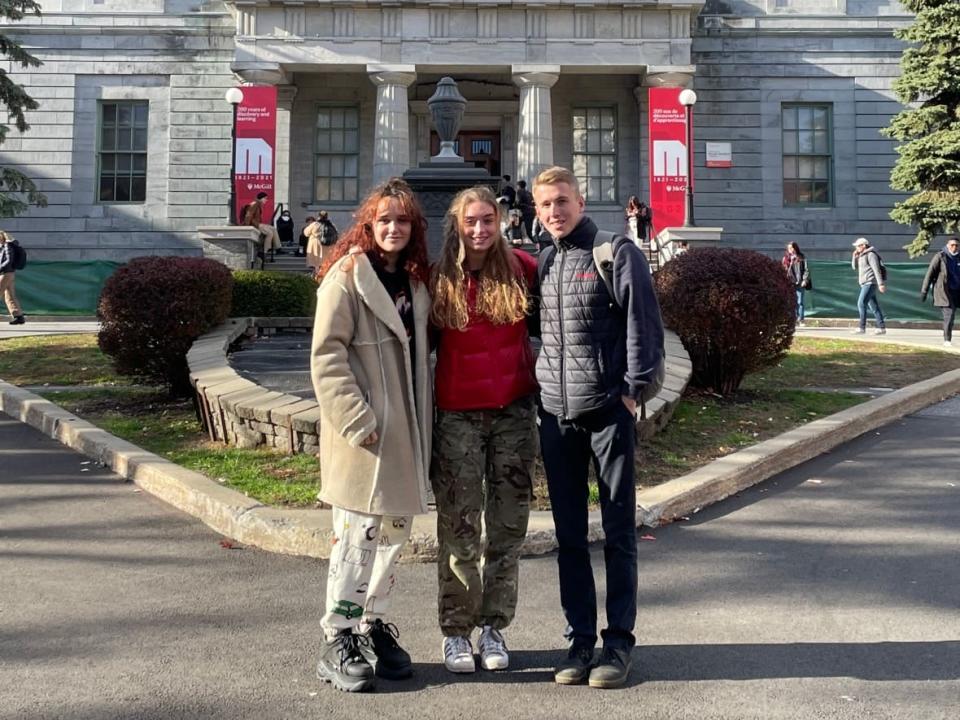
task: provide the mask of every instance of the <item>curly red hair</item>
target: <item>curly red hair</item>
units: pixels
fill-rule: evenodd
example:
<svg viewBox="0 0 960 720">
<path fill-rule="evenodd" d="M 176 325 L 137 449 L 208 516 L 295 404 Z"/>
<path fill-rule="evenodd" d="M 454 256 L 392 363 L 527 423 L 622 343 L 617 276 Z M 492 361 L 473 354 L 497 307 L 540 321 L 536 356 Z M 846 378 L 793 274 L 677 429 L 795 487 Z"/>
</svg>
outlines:
<svg viewBox="0 0 960 720">
<path fill-rule="evenodd" d="M 375 262 L 381 262 L 382 253 L 374 238 L 373 229 L 380 203 L 383 199 L 393 198 L 397 200 L 411 221 L 411 234 L 409 242 L 400 255 L 400 263 L 411 277 L 423 283 L 427 283 L 429 272 L 426 235 L 427 222 L 422 210 L 410 186 L 401 178 L 392 178 L 373 189 L 354 214 L 354 224 L 341 236 L 326 256 L 317 276 L 318 280 L 322 279 L 337 262 L 354 248 L 358 248 Z"/>
</svg>

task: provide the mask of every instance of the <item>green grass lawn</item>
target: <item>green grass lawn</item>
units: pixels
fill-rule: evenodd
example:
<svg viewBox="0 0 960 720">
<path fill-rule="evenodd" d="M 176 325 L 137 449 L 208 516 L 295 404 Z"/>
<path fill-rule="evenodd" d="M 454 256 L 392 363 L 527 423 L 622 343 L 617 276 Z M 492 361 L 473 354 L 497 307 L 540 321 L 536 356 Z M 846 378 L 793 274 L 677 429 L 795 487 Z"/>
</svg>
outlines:
<svg viewBox="0 0 960 720">
<path fill-rule="evenodd" d="M 725 455 L 869 399 L 870 395 L 850 393 L 851 389 L 876 387 L 897 388 L 960 367 L 960 356 L 933 350 L 839 340 L 797 338 L 788 356 L 778 366 L 749 376 L 736 396 L 725 398 L 688 389 L 671 422 L 663 432 L 639 446 L 636 461 L 638 485 L 644 487 L 662 483 Z M 204 435 L 190 400 L 172 399 L 159 389 L 134 386 L 113 372 L 108 358 L 99 353 L 94 334 L 10 339 L 0 342 L 0 378 L 21 385 L 69 385 L 75 388 L 63 391 L 45 390 L 42 394 L 74 413 L 135 444 L 232 487 L 260 501 L 274 505 L 313 506 L 321 480 L 319 462 L 309 455 L 288 456 L 272 449 L 243 450 L 212 442 Z M 537 507 L 549 507 L 540 467 L 536 485 Z"/>
</svg>

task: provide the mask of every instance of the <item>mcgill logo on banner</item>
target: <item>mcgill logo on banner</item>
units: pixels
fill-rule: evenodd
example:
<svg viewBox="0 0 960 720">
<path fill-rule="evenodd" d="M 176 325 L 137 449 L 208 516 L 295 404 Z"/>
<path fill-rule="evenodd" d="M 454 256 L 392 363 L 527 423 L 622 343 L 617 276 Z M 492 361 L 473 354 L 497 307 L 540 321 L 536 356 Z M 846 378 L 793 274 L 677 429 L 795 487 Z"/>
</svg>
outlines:
<svg viewBox="0 0 960 720">
<path fill-rule="evenodd" d="M 653 142 L 653 154 L 654 176 L 673 177 L 687 177 L 687 158 L 686 147 L 684 143 L 676 140 L 658 140 Z"/>
<path fill-rule="evenodd" d="M 273 149 L 263 138 L 237 138 L 235 173 L 239 174 L 264 175 L 271 175 L 273 171 Z"/>
<path fill-rule="evenodd" d="M 682 88 L 650 88 L 648 93 L 649 167 L 650 206 L 652 210 L 653 235 L 655 236 L 666 227 L 679 226 L 684 222 L 686 186 L 688 179 L 685 108 L 678 101 Z"/>
</svg>

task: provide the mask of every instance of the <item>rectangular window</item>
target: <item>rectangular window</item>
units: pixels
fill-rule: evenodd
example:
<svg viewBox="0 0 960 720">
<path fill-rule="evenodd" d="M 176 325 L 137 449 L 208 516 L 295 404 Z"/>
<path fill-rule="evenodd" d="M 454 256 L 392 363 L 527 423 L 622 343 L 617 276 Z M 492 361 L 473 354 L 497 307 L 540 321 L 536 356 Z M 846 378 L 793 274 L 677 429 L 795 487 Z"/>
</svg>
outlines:
<svg viewBox="0 0 960 720">
<path fill-rule="evenodd" d="M 356 202 L 358 198 L 359 130 L 359 110 L 355 107 L 324 107 L 319 109 L 316 122 L 315 175 L 315 201 L 320 202 Z"/>
<path fill-rule="evenodd" d="M 573 133 L 573 171 L 580 184 L 582 196 L 588 201 L 616 203 L 616 181 L 617 173 L 616 150 L 616 124 L 614 108 L 574 108 L 572 117 Z"/>
<path fill-rule="evenodd" d="M 831 106 L 827 104 L 790 104 L 782 106 L 783 201 L 785 206 L 831 206 L 833 202 L 832 161 L 832 121 Z"/>
<path fill-rule="evenodd" d="M 146 196 L 148 117 L 148 101 L 105 101 L 99 104 L 99 146 L 97 159 L 98 201 L 104 203 L 144 203 Z"/>
</svg>

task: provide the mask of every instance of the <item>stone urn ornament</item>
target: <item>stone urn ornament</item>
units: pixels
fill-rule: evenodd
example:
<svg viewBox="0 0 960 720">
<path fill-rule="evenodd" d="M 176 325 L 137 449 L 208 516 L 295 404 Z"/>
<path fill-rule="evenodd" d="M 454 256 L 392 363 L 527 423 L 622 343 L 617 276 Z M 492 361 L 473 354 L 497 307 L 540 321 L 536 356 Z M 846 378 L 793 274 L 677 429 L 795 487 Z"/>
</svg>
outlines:
<svg viewBox="0 0 960 720">
<path fill-rule="evenodd" d="M 427 100 L 433 123 L 440 139 L 440 152 L 431 158 L 431 162 L 464 163 L 464 159 L 455 152 L 455 142 L 465 109 L 467 101 L 459 92 L 455 81 L 450 77 L 443 77 L 438 83 L 435 93 Z"/>
</svg>

